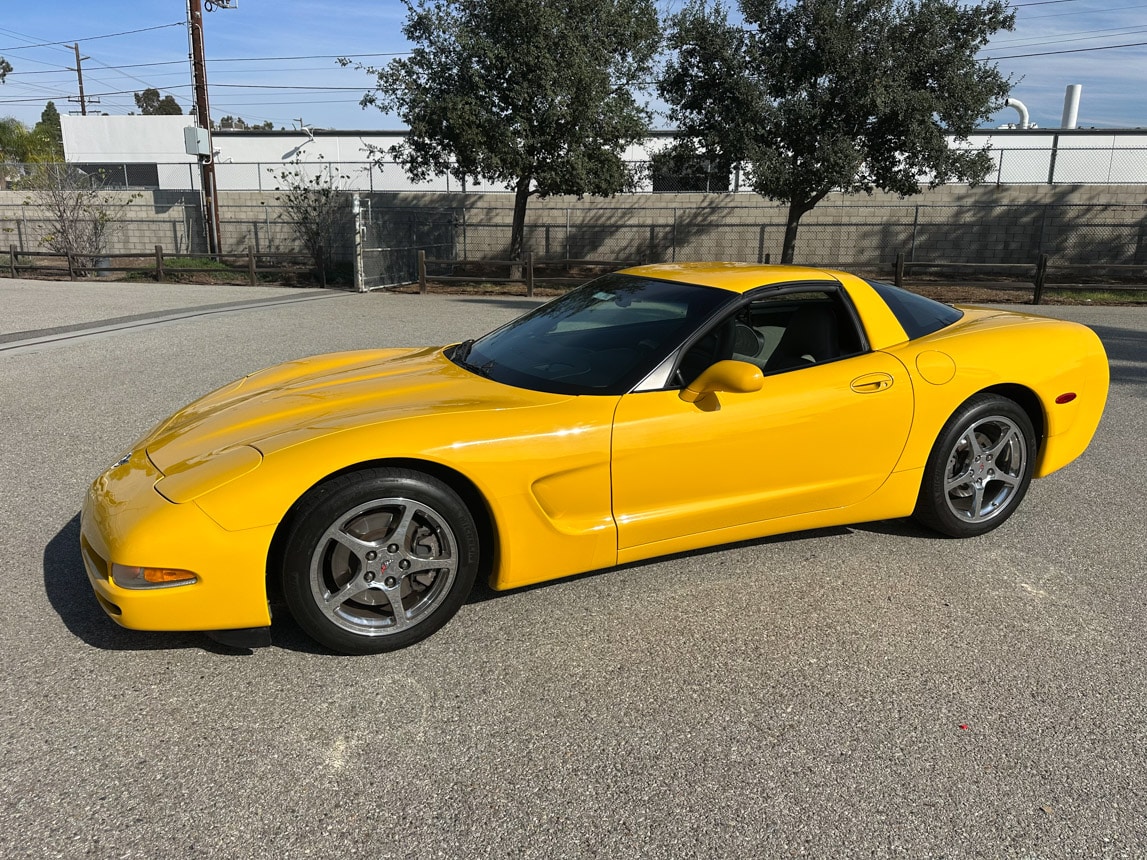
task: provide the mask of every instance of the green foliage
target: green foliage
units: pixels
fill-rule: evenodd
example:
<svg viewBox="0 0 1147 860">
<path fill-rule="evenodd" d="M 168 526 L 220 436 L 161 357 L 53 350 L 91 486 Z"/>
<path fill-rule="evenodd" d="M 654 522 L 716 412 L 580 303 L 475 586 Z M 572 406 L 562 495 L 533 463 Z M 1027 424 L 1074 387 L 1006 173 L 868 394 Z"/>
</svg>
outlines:
<svg viewBox="0 0 1147 860">
<path fill-rule="evenodd" d="M 7 74 L 13 71 L 12 65 L 3 57 L 0 57 L 0 83 L 4 82 Z"/>
<path fill-rule="evenodd" d="M 448 172 L 463 182 L 486 181 L 517 192 L 510 255 L 519 258 L 527 200 L 530 195 L 577 194 L 610 195 L 625 189 L 633 180 L 622 158 L 624 148 L 645 138 L 650 113 L 634 99 L 633 88 L 647 75 L 659 43 L 659 25 L 653 0 L 404 0 L 408 13 L 403 32 L 413 48 L 409 56 L 393 60 L 383 68 L 365 68 L 376 77 L 375 87 L 361 102 L 396 114 L 410 127 L 410 136 L 387 152 L 418 182 Z"/>
<path fill-rule="evenodd" d="M 11 183 L 18 183 L 28 172 L 26 165 L 62 160 L 62 148 L 48 129 L 39 124 L 32 130 L 11 116 L 0 119 L 0 189 Z"/>
<path fill-rule="evenodd" d="M 219 120 L 218 128 L 225 130 L 273 130 L 274 126 L 272 121 L 269 120 L 258 124 L 249 124 L 240 117 L 233 117 L 228 115 Z"/>
<path fill-rule="evenodd" d="M 39 136 L 45 143 L 49 147 L 54 160 L 63 161 L 64 154 L 63 149 L 60 115 L 53 101 L 48 101 L 41 115 L 41 119 L 33 129 L 33 134 Z"/>
<path fill-rule="evenodd" d="M 209 258 L 165 257 L 163 261 L 165 269 L 208 269 L 218 272 L 230 273 L 239 269 L 220 260 Z"/>
<path fill-rule="evenodd" d="M 288 221 L 297 238 L 313 261 L 317 275 L 333 270 L 333 249 L 340 225 L 348 209 L 348 198 L 345 187 L 348 176 L 335 173 L 332 166 L 324 164 L 308 165 L 297 155 L 285 169 L 268 168 L 268 172 L 275 176 L 278 183 L 275 190 L 283 192 L 275 198 L 282 206 L 281 218 Z"/>
<path fill-rule="evenodd" d="M 161 97 L 159 91 L 155 88 L 148 88 L 143 91 L 134 93 L 134 100 L 142 115 L 182 115 L 182 110 L 173 96 L 169 95 Z"/>
<path fill-rule="evenodd" d="M 763 196 L 789 204 L 789 220 L 782 259 L 791 263 L 799 219 L 833 189 L 849 192 L 884 190 L 906 196 L 948 181 L 981 181 L 992 165 L 987 150 L 949 146 L 948 135 L 960 143 L 1000 105 L 1012 85 L 993 65 L 976 61 L 975 55 L 995 32 L 1013 28 L 1014 15 L 1003 0 L 964 5 L 954 0 L 739 0 L 744 25 L 731 24 L 720 1 L 693 0 L 673 18 L 668 47 L 674 52 L 659 89 L 670 108 L 670 119 L 683 133 L 680 150 L 744 167 L 750 186 Z"/>
</svg>

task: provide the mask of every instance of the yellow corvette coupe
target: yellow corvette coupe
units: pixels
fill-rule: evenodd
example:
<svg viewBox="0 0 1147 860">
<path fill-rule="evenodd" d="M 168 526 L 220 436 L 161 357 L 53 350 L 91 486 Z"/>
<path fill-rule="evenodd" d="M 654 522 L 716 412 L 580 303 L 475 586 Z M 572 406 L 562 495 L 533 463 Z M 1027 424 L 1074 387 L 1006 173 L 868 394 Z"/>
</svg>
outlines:
<svg viewBox="0 0 1147 860">
<path fill-rule="evenodd" d="M 376 653 L 404 647 L 431 635 L 456 613 L 480 573 L 499 591 L 685 550 L 793 531 L 910 516 L 946 536 L 977 536 L 997 527 L 1017 509 L 1033 477 L 1046 476 L 1080 456 L 1097 428 L 1109 388 L 1108 362 L 1097 335 L 1082 325 L 997 310 L 957 308 L 845 273 L 808 268 L 709 263 L 634 267 L 588 283 L 473 341 L 443 347 L 372 350 L 319 356 L 259 371 L 199 399 L 160 424 L 92 484 L 83 508 L 81 551 L 100 606 L 124 627 L 147 630 L 202 630 L 236 646 L 270 642 L 269 594 L 280 596 L 304 631 L 339 653 Z"/>
</svg>

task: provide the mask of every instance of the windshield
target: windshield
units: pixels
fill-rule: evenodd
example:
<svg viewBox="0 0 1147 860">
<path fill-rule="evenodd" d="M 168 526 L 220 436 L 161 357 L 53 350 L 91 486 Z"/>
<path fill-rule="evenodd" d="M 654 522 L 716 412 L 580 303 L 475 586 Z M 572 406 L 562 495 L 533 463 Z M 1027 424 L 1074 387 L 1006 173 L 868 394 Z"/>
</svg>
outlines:
<svg viewBox="0 0 1147 860">
<path fill-rule="evenodd" d="M 577 394 L 619 394 L 627 392 L 721 306 L 737 298 L 736 294 L 720 289 L 612 273 L 579 287 L 476 341 L 459 345 L 450 356 L 456 363 L 499 382 L 540 391 Z"/>
</svg>

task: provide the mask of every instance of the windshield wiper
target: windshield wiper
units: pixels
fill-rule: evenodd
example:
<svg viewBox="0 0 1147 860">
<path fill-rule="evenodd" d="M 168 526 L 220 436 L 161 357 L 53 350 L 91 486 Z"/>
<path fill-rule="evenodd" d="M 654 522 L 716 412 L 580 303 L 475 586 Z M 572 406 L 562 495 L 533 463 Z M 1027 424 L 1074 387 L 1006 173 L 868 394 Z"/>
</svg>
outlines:
<svg viewBox="0 0 1147 860">
<path fill-rule="evenodd" d="M 474 339 L 468 339 L 455 346 L 451 356 L 452 359 L 460 363 L 464 363 L 474 344 Z"/>
<path fill-rule="evenodd" d="M 454 349 L 450 357 L 456 364 L 481 376 L 489 378 L 491 370 L 495 363 L 493 359 L 482 365 L 477 365 L 472 363 L 467 360 L 475 341 L 472 338 L 457 345 Z"/>
</svg>

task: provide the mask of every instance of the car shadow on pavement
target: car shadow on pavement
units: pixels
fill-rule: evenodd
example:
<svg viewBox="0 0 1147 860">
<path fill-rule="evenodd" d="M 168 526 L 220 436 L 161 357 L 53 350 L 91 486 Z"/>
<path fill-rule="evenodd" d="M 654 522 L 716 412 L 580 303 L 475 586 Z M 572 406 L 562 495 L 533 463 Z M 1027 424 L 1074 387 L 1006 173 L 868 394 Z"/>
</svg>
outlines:
<svg viewBox="0 0 1147 860">
<path fill-rule="evenodd" d="M 87 579 L 79 549 L 79 517 L 78 513 L 48 542 L 43 555 L 44 584 L 48 600 L 70 632 L 90 646 L 104 650 L 135 651 L 173 650 L 194 648 L 223 655 L 251 654 L 249 650 L 221 645 L 200 632 L 160 632 L 138 631 L 121 628 L 108 618 L 98 603 Z M 466 602 L 472 604 L 504 599 L 578 579 L 586 579 L 668 562 L 680 562 L 721 552 L 837 536 L 846 536 L 858 530 L 910 538 L 942 539 L 942 537 L 908 520 L 886 520 L 852 526 L 808 530 L 698 549 L 568 576 L 505 591 L 495 591 L 482 578 L 476 582 Z M 272 646 L 307 654 L 328 655 L 334 653 L 313 642 L 294 622 L 284 605 L 272 598 Z"/>
<path fill-rule="evenodd" d="M 847 536 L 854 531 L 853 527 L 828 527 L 824 528 L 794 532 L 691 550 L 576 574 L 503 591 L 494 590 L 482 578 L 476 582 L 466 603 L 473 604 L 499 599 L 507 598 L 575 580 L 594 578 L 628 570 L 639 570 L 644 567 L 671 562 L 679 562 L 723 552 L 833 536 Z"/>
<path fill-rule="evenodd" d="M 125 629 L 115 624 L 101 608 L 87 579 L 79 547 L 80 521 L 78 512 L 48 543 L 43 552 L 44 585 L 48 600 L 69 631 L 90 646 L 106 650 L 144 651 L 195 648 L 219 654 L 243 654 L 245 650 L 231 648 L 217 643 L 200 633 L 176 632 L 158 633 Z"/>
<path fill-rule="evenodd" d="M 854 531 L 859 531 L 876 534 L 915 539 L 942 540 L 949 540 L 948 536 L 932 530 L 908 518 L 892 519 L 856 524 L 850 527 Z"/>
<path fill-rule="evenodd" d="M 464 303 L 473 303 L 509 309 L 526 311 L 534 309 L 544 302 L 545 297 L 533 298 L 483 297 L 465 297 L 457 300 Z"/>
</svg>

